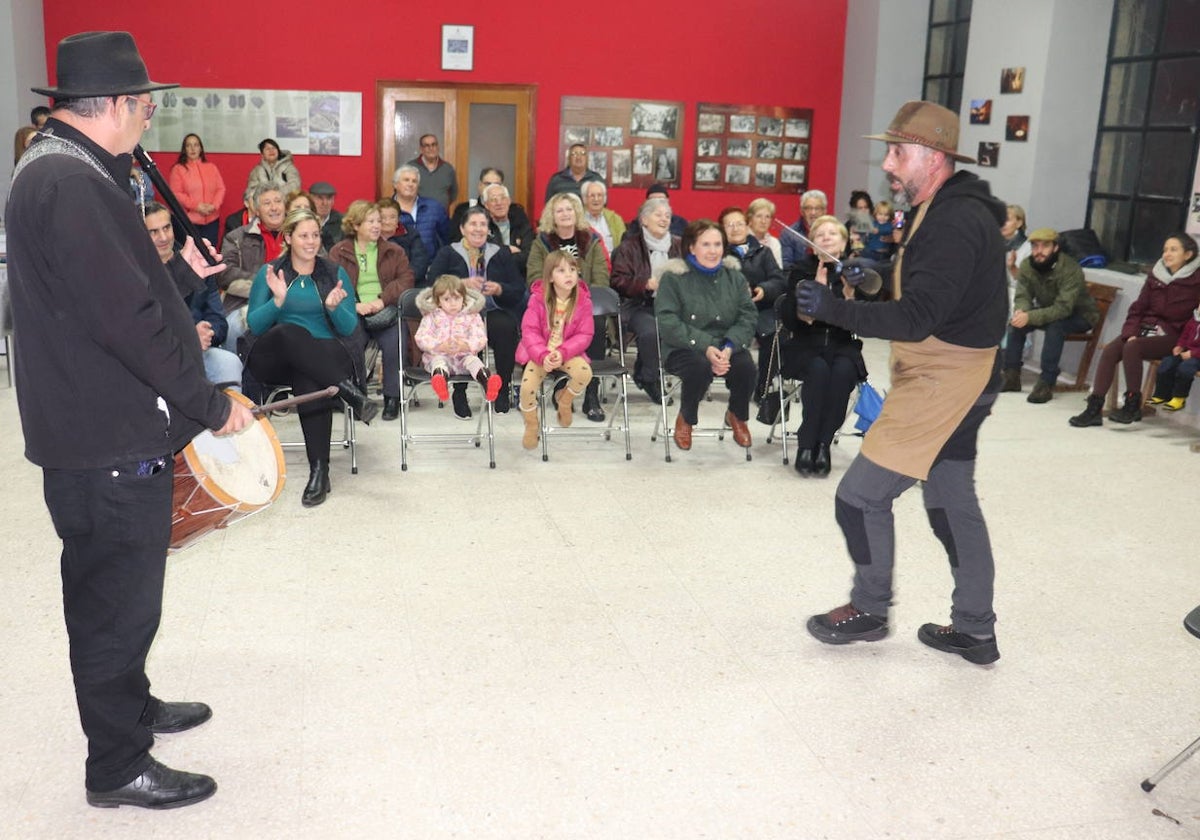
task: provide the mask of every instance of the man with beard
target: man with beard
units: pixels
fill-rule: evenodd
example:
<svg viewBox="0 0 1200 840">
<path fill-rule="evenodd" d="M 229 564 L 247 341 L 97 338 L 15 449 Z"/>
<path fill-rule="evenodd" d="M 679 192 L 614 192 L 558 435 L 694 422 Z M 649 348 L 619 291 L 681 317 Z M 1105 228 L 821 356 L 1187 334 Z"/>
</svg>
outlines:
<svg viewBox="0 0 1200 840">
<path fill-rule="evenodd" d="M 837 645 L 881 640 L 888 635 L 895 547 L 893 501 L 919 481 L 923 483 L 924 504 L 932 530 L 946 550 L 954 582 L 950 625 L 923 624 L 916 635 L 923 644 L 983 666 L 1000 658 L 994 630 L 993 594 L 994 566 L 990 542 L 974 486 L 977 435 L 998 394 L 1000 350 L 1008 306 L 1003 241 L 998 230 L 1006 215 L 1005 204 L 991 196 L 989 185 L 970 172 L 955 172 L 955 161 L 975 162 L 958 151 L 959 115 L 933 102 L 912 101 L 902 106 L 884 134 L 869 137 L 889 144 L 883 164 L 893 191 L 903 193 L 915 214 L 894 265 L 893 299 L 882 303 L 846 300 L 815 279 L 803 280 L 796 290 L 798 312 L 860 335 L 891 339 L 891 387 L 881 412 L 836 490 L 835 513 L 855 569 L 849 603 L 808 619 L 807 630 L 821 642 Z"/>
<path fill-rule="evenodd" d="M 1025 337 L 1033 329 L 1045 330 L 1041 354 L 1041 374 L 1026 401 L 1037 404 L 1048 402 L 1052 397 L 1055 384 L 1060 371 L 1059 363 L 1066 335 L 1091 329 L 1099 319 L 1099 309 L 1087 290 L 1082 269 L 1074 258 L 1060 251 L 1057 232 L 1050 228 L 1040 228 L 1030 233 L 1031 253 L 1020 265 L 1014 301 L 1014 309 L 1007 335 L 1003 392 L 1021 392 L 1020 376 Z"/>
</svg>

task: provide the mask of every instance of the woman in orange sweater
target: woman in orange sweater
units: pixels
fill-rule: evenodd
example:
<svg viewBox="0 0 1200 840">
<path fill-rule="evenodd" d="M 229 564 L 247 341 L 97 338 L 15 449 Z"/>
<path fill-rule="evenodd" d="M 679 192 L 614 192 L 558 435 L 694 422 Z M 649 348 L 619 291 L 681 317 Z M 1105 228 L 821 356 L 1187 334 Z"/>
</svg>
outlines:
<svg viewBox="0 0 1200 840">
<path fill-rule="evenodd" d="M 216 165 L 207 161 L 203 145 L 199 136 L 193 133 L 185 136 L 178 159 L 169 172 L 169 186 L 181 203 L 190 219 L 198 228 L 202 236 L 214 244 L 218 242 L 220 211 L 225 195 L 225 185 Z M 181 226 L 176 226 L 177 236 L 182 232 Z"/>
</svg>

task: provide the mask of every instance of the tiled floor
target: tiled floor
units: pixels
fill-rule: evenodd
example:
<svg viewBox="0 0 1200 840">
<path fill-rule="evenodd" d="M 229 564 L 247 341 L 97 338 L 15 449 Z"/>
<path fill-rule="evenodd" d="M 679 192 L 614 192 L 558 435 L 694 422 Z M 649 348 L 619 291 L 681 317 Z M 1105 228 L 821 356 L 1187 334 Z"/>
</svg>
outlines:
<svg viewBox="0 0 1200 840">
<path fill-rule="evenodd" d="M 200 730 L 161 739 L 154 754 L 169 765 L 212 773 L 221 786 L 213 800 L 174 812 L 90 809 L 81 790 L 83 743 L 74 709 L 58 588 L 56 543 L 41 500 L 39 471 L 23 460 L 13 391 L 0 388 L 0 467 L 4 468 L 0 721 L 0 838 L 736 838 L 1200 838 L 1200 757 L 1146 795 L 1137 783 L 1197 735 L 1198 640 L 1186 635 L 1180 620 L 1197 603 L 1196 480 L 1200 467 L 1188 430 L 1156 419 L 1127 428 L 1071 429 L 1066 422 L 1083 398 L 1067 394 L 1042 407 L 1005 394 L 984 430 L 977 481 L 998 557 L 999 663 L 984 669 L 924 648 L 914 637 L 920 623 L 947 618 L 950 576 L 915 489 L 898 504 L 899 556 L 893 636 L 881 643 L 827 648 L 805 634 L 805 617 L 845 602 L 850 569 L 831 508 L 837 478 L 860 445 L 854 437 L 837 445 L 832 480 L 802 480 L 783 466 L 758 425 L 752 464 L 731 444 L 702 440 L 667 464 L 649 437 L 654 415 L 642 394 L 634 396 L 634 460 L 626 463 L 618 443 L 560 443 L 548 464 L 521 449 L 519 416 L 500 417 L 495 471 L 479 450 L 418 447 L 400 472 L 397 422 L 361 429 L 361 474 L 351 477 L 337 453 L 330 500 L 312 511 L 298 504 L 307 469 L 297 451 L 287 455 L 293 478 L 274 507 L 209 538 L 170 561 L 163 623 L 150 670 L 161 697 L 209 701 L 216 716 Z M 454 421 L 427 402 L 413 421 L 453 427 Z M 883 372 L 884 345 L 870 344 L 872 369 Z M 283 420 L 280 435 L 296 436 L 295 420 Z"/>
</svg>

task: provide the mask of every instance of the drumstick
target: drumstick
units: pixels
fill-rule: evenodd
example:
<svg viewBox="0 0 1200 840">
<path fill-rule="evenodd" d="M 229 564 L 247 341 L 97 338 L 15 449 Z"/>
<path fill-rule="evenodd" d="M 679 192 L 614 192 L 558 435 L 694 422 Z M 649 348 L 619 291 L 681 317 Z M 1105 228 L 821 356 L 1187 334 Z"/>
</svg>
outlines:
<svg viewBox="0 0 1200 840">
<path fill-rule="evenodd" d="M 330 386 L 322 390 L 292 397 L 287 399 L 270 403 L 264 407 L 256 405 L 250 409 L 252 413 L 259 416 L 273 411 L 286 409 L 318 399 L 335 397 L 338 393 L 338 386 Z"/>
</svg>

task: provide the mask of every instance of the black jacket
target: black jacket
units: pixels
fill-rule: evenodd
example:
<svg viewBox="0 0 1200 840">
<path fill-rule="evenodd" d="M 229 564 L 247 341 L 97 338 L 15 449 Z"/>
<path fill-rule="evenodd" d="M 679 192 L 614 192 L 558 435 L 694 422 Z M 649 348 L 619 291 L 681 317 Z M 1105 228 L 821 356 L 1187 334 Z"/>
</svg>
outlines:
<svg viewBox="0 0 1200 840">
<path fill-rule="evenodd" d="M 14 355 L 19 406 L 29 460 L 46 468 L 79 469 L 102 468 L 157 457 L 182 448 L 202 427 L 221 428 L 229 414 L 229 401 L 207 380 L 191 314 L 146 232 L 140 213 L 126 191 L 132 162 L 129 154 L 114 157 L 74 128 L 53 119 L 46 124 L 50 132 L 85 149 L 104 168 L 104 174 L 83 160 L 59 153 L 31 159 L 14 178 L 7 208 L 9 273 L 16 341 L 21 350 Z M 160 395 L 168 406 L 171 421 L 158 405 Z"/>
</svg>

